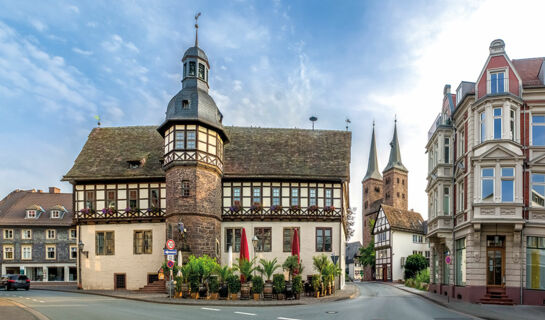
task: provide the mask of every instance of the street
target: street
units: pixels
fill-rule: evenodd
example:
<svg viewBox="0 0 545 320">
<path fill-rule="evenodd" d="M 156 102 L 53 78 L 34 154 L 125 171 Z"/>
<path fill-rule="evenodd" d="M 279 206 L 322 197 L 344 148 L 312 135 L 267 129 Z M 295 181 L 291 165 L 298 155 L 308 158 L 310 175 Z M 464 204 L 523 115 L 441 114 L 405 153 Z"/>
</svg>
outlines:
<svg viewBox="0 0 545 320">
<path fill-rule="evenodd" d="M 0 302 L 6 299 L 19 303 L 40 313 L 50 319 L 159 319 L 274 319 L 278 320 L 329 319 L 460 319 L 471 319 L 467 317 L 437 305 L 427 300 L 385 284 L 375 283 L 363 283 L 358 285 L 361 292 L 360 296 L 354 299 L 335 302 L 300 306 L 264 307 L 216 307 L 155 304 L 100 296 L 52 291 L 35 290 L 25 291 L 0 291 Z M 28 313 L 21 309 L 17 317 L 8 320 L 28 319 Z M 4 302 L 0 304 L 0 318 L 4 319 Z M 16 314 L 12 311 L 10 315 Z"/>
</svg>

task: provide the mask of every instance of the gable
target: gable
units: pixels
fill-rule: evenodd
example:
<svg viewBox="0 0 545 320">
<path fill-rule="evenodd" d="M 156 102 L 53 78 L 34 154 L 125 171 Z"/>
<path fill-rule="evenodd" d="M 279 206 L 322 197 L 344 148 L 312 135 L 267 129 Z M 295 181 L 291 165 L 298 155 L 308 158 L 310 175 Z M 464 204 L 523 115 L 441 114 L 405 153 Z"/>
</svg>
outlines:
<svg viewBox="0 0 545 320">
<path fill-rule="evenodd" d="M 376 219 L 373 230 L 373 234 L 379 233 L 390 229 L 390 226 L 383 209 L 381 207 L 380 209 Z"/>
<path fill-rule="evenodd" d="M 476 159 L 480 160 L 489 159 L 508 159 L 519 158 L 523 156 L 520 152 L 518 153 L 511 150 L 501 145 L 495 145 L 494 147 L 480 155 L 476 156 Z"/>
<path fill-rule="evenodd" d="M 530 161 L 530 165 L 545 165 L 545 153 L 539 153 L 539 154 L 534 151 L 532 155 L 535 157 Z"/>
<path fill-rule="evenodd" d="M 506 77 L 508 78 L 508 87 L 505 88 L 506 92 L 512 93 L 517 96 L 521 95 L 520 89 L 521 85 L 520 77 L 518 75 L 516 70 L 509 59 L 506 54 L 497 55 L 489 56 L 482 71 L 481 72 L 478 79 L 476 83 L 477 99 L 484 97 L 488 92 L 488 72 L 491 71 L 501 69 L 507 69 Z"/>
</svg>

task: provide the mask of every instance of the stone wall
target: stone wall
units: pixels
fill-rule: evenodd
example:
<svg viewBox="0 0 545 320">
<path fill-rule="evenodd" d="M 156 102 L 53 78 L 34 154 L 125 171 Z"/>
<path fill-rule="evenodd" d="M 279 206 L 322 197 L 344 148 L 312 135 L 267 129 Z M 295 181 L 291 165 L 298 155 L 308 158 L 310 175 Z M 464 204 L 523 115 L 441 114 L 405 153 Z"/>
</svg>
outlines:
<svg viewBox="0 0 545 320">
<path fill-rule="evenodd" d="M 392 169 L 385 173 L 383 178 L 384 182 L 384 204 L 397 208 L 401 209 L 408 210 L 408 174 L 405 172 L 396 169 Z"/>
</svg>

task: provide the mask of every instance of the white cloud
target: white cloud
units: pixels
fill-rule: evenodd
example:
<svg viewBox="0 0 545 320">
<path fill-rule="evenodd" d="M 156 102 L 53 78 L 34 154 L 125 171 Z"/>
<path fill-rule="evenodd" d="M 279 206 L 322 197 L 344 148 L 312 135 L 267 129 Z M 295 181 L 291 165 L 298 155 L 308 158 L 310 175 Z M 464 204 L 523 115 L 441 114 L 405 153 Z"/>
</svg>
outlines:
<svg viewBox="0 0 545 320">
<path fill-rule="evenodd" d="M 35 19 L 31 19 L 30 22 L 31 24 L 37 31 L 42 32 L 46 30 L 48 26 L 39 20 Z"/>
<path fill-rule="evenodd" d="M 74 13 L 79 14 L 80 11 L 78 7 L 74 5 L 70 5 L 72 6 L 68 6 L 68 9 Z"/>
<path fill-rule="evenodd" d="M 74 52 L 79 54 L 82 55 L 88 56 L 93 54 L 93 52 L 91 51 L 89 51 L 77 48 L 78 47 L 74 47 L 73 49 L 72 47 L 72 51 L 74 51 Z"/>
<path fill-rule="evenodd" d="M 125 48 L 137 53 L 139 52 L 138 48 L 132 42 L 128 42 L 124 41 L 122 37 L 119 35 L 115 34 L 111 36 L 110 40 L 103 41 L 101 45 L 106 50 L 111 52 L 115 52 L 122 48 Z"/>
</svg>

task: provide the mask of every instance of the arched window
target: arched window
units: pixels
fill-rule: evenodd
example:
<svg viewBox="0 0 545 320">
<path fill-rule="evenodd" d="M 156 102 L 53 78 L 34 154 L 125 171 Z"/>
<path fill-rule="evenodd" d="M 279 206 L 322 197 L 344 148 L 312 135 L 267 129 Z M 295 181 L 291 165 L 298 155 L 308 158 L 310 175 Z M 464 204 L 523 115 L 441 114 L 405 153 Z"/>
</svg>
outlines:
<svg viewBox="0 0 545 320">
<path fill-rule="evenodd" d="M 189 64 L 189 74 L 187 75 L 191 76 L 195 76 L 196 74 L 196 62 L 192 61 L 190 61 Z"/>
</svg>

